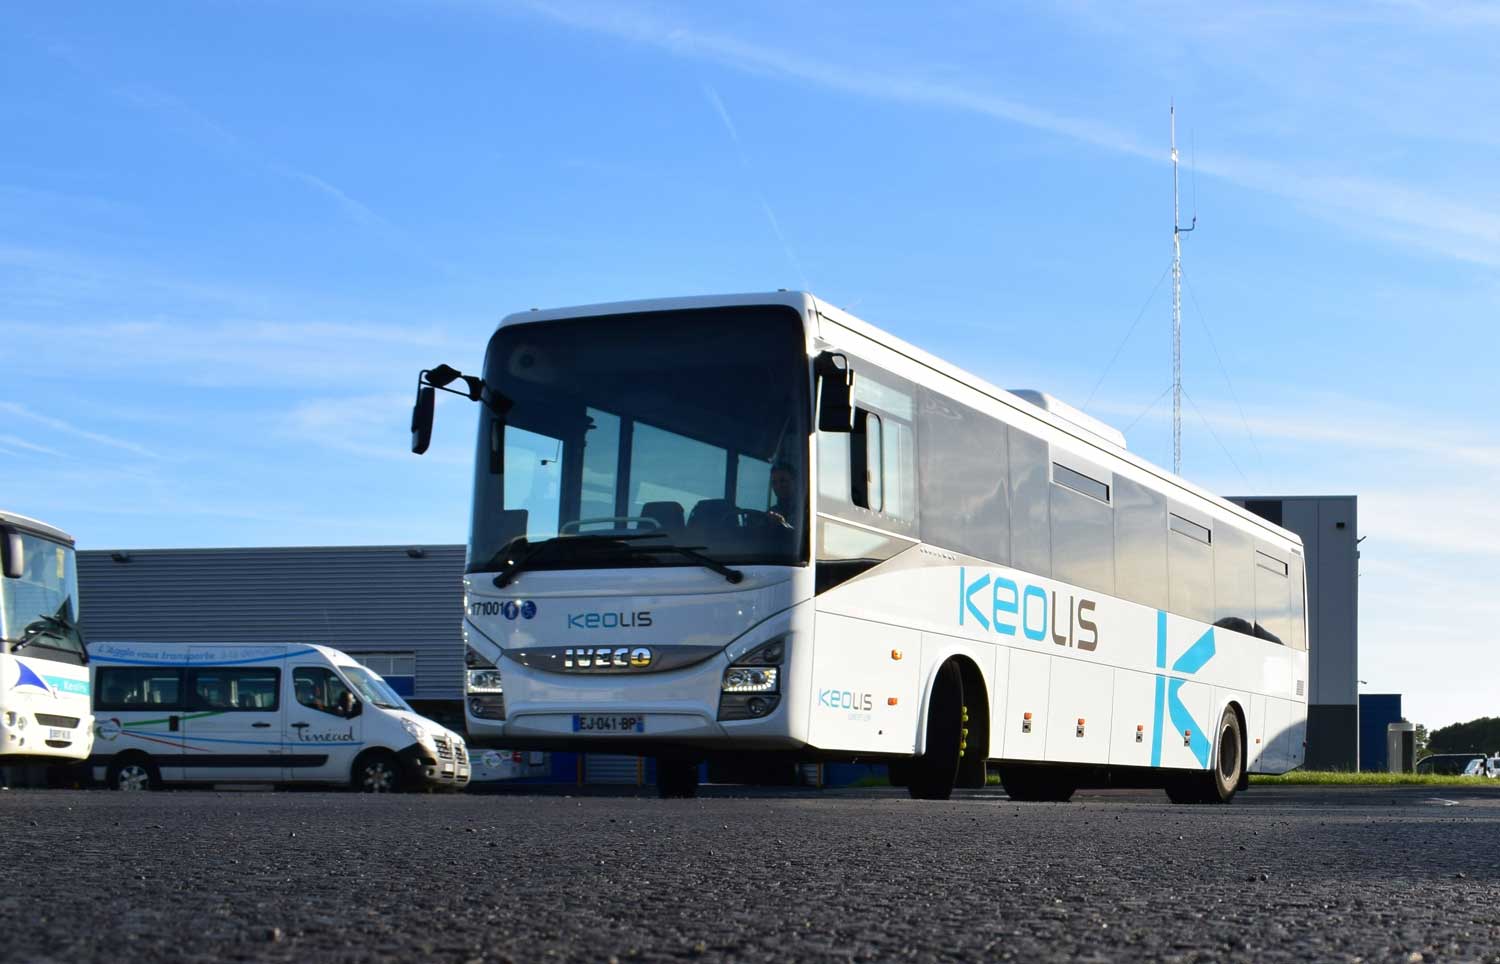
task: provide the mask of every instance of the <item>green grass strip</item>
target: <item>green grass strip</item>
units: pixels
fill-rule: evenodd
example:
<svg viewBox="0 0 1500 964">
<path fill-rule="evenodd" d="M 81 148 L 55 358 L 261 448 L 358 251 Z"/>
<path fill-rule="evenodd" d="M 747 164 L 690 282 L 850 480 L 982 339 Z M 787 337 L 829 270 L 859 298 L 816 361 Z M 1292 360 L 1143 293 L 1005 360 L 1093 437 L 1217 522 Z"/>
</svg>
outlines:
<svg viewBox="0 0 1500 964">
<path fill-rule="evenodd" d="M 1500 780 L 1469 776 L 1455 776 L 1401 773 L 1323 771 L 1298 771 L 1278 775 L 1250 775 L 1251 786 L 1452 786 L 1500 792 Z"/>
</svg>

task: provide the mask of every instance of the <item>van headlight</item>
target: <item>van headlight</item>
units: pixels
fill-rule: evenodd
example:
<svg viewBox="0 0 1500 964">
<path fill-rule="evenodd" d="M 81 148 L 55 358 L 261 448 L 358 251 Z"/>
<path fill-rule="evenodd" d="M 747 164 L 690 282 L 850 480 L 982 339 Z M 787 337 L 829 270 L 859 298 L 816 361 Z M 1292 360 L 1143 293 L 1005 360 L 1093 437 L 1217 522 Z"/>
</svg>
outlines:
<svg viewBox="0 0 1500 964">
<path fill-rule="evenodd" d="M 412 739 L 424 745 L 433 746 L 433 739 L 429 731 L 424 727 L 414 721 L 403 718 L 401 721 L 403 727 Z"/>
</svg>

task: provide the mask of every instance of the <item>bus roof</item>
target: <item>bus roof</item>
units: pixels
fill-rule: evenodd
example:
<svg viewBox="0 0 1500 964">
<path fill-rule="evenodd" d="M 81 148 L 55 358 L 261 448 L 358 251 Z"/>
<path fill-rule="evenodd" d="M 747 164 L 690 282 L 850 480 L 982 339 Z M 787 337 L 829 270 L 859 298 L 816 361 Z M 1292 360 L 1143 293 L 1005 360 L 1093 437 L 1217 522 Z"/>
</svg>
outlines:
<svg viewBox="0 0 1500 964">
<path fill-rule="evenodd" d="M 1126 448 L 1031 401 L 996 386 L 982 378 L 937 357 L 806 292 L 780 289 L 773 292 L 671 297 L 531 310 L 505 315 L 500 326 L 588 317 L 741 306 L 784 305 L 806 313 L 811 333 L 818 332 L 814 313 L 868 338 L 934 372 L 953 379 L 1015 410 L 1018 414 L 1038 420 L 1109 457 L 1119 459 L 1186 494 L 1208 502 L 1217 509 L 1300 547 L 1301 537 L 1138 456 Z"/>
<path fill-rule="evenodd" d="M 40 537 L 63 543 L 71 547 L 75 545 L 75 540 L 71 535 L 53 526 L 35 519 L 5 510 L 0 510 L 0 524 L 7 525 Z"/>
</svg>

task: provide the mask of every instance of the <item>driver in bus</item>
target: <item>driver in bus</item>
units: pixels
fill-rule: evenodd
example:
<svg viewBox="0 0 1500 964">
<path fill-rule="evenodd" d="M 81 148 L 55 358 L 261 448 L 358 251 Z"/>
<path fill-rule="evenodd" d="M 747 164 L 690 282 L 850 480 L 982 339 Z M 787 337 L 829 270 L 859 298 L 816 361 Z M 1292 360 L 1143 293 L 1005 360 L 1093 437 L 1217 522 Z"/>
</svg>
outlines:
<svg viewBox="0 0 1500 964">
<path fill-rule="evenodd" d="M 774 500 L 767 513 L 769 517 L 784 527 L 792 528 L 796 511 L 795 502 L 796 497 L 795 476 L 791 465 L 784 461 L 779 461 L 773 465 L 770 475 L 770 485 Z"/>
</svg>

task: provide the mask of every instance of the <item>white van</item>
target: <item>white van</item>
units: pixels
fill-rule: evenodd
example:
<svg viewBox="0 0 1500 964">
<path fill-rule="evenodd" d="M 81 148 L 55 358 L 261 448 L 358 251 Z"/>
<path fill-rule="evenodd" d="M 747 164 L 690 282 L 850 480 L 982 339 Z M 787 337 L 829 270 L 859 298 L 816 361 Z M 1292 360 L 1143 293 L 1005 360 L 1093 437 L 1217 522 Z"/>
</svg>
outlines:
<svg viewBox="0 0 1500 964">
<path fill-rule="evenodd" d="M 470 766 L 462 737 L 414 712 L 381 678 L 342 652 L 318 645 L 214 645 L 89 643 L 96 736 L 90 763 L 95 778 L 120 791 L 153 788 L 172 783 L 340 784 L 371 792 L 433 787 L 462 788 L 470 780 Z"/>
</svg>

